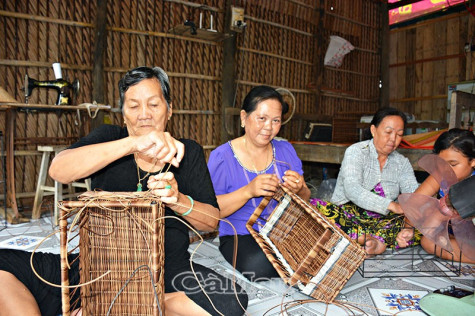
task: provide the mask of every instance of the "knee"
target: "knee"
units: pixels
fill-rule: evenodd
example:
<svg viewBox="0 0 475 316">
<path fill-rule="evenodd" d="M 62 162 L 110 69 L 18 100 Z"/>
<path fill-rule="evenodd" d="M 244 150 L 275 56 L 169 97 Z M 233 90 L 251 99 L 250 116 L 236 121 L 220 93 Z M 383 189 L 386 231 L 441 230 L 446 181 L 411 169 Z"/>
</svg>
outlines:
<svg viewBox="0 0 475 316">
<path fill-rule="evenodd" d="M 6 271 L 0 270 L 0 287 L 0 307 L 0 315 L 41 315 L 37 303 L 29 290 L 12 274 Z"/>
</svg>

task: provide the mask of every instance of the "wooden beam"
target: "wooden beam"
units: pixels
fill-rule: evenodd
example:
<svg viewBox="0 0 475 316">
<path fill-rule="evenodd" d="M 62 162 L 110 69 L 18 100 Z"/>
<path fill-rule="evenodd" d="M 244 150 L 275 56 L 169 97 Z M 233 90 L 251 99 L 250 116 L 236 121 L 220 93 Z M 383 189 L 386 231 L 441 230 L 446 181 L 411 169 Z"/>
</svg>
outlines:
<svg viewBox="0 0 475 316">
<path fill-rule="evenodd" d="M 390 68 L 398 67 L 427 62 L 430 62 L 443 60 L 457 58 L 461 58 L 465 57 L 465 54 L 452 54 L 450 55 L 440 56 L 422 59 L 409 61 L 401 63 L 398 63 L 389 65 Z"/>
<path fill-rule="evenodd" d="M 220 143 L 224 143 L 231 138 L 235 137 L 234 132 L 236 119 L 231 115 L 227 115 L 225 109 L 234 107 L 235 105 L 236 84 L 234 80 L 235 76 L 235 56 L 237 49 L 236 36 L 227 37 L 223 42 L 223 57 L 221 83 L 222 81 L 222 98 L 221 107 L 222 111 L 221 118 L 221 139 Z M 232 15 L 231 8 L 233 0 L 226 0 L 225 7 L 224 29 L 226 34 L 231 32 L 235 35 L 237 34 L 231 31 L 231 19 Z"/>
<path fill-rule="evenodd" d="M 388 3 L 385 1 L 383 1 L 380 8 L 381 12 L 382 20 L 382 29 L 380 33 L 381 47 L 381 75 L 380 80 L 382 86 L 380 90 L 380 102 L 379 106 L 380 108 L 389 106 L 389 82 L 390 78 L 389 73 L 389 17 L 387 13 L 388 9 Z"/>
<path fill-rule="evenodd" d="M 107 0 L 97 0 L 97 5 L 94 34 L 95 34 L 94 41 L 94 53 L 92 79 L 92 92 L 93 100 L 99 103 L 104 103 L 104 90 L 106 92 L 104 80 L 104 59 L 107 36 L 106 22 L 107 20 Z M 92 120 L 91 129 L 95 128 L 102 124 L 104 120 L 104 112 L 99 112 L 97 116 Z"/>
</svg>

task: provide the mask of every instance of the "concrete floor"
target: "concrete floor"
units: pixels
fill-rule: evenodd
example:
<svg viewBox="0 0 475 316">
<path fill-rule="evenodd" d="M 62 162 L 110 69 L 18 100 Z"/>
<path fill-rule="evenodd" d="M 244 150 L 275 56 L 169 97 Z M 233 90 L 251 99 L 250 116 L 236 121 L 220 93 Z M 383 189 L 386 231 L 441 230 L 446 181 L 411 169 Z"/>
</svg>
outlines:
<svg viewBox="0 0 475 316">
<path fill-rule="evenodd" d="M 326 305 L 322 303 L 313 302 L 288 308 L 286 315 L 361 315 L 365 313 L 371 315 L 409 315 L 413 316 L 426 314 L 419 309 L 418 302 L 421 297 L 437 289 L 446 287 L 450 285 L 473 291 L 475 287 L 475 266 L 466 265 L 456 266 L 456 271 L 460 271 L 459 277 L 449 269 L 450 264 L 427 255 L 419 246 L 393 254 L 389 251 L 382 255 L 366 260 L 355 274 L 350 279 L 337 297 L 338 303 L 343 303 L 347 306 L 356 306 L 362 310 L 354 309 L 350 312 L 337 304 Z M 248 315 L 281 315 L 281 302 L 288 303 L 295 300 L 305 300 L 312 299 L 294 288 L 290 288 L 284 284 L 282 280 L 278 279 L 257 283 L 252 283 L 236 272 L 237 282 L 243 286 L 249 295 L 249 306 L 247 311 Z M 10 248 L 30 251 L 55 229 L 52 224 L 50 216 L 44 216 L 40 219 L 23 224 L 13 225 L 8 224 L 6 228 L 0 231 L 0 248 Z M 196 250 L 193 256 L 194 261 L 209 267 L 222 274 L 231 278 L 233 274 L 233 269 L 224 259 L 218 249 L 218 239 L 205 241 L 199 248 L 197 242 L 190 246 L 190 252 Z M 59 253 L 59 234 L 54 234 L 42 243 L 38 250 L 46 252 Z M 0 227 L 4 226 L 3 220 Z"/>
</svg>

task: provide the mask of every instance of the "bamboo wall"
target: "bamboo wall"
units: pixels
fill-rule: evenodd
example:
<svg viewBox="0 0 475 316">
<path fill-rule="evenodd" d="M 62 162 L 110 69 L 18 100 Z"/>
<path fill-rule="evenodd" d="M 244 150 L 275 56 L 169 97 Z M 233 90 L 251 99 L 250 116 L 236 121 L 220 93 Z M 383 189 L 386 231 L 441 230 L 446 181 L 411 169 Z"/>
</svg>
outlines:
<svg viewBox="0 0 475 316">
<path fill-rule="evenodd" d="M 356 48 L 345 56 L 342 65 L 338 68 L 326 66 L 320 69 L 319 78 L 320 93 L 317 106 L 317 113 L 330 116 L 333 120 L 333 142 L 354 142 L 358 140 L 358 131 L 356 124 L 362 115 L 372 114 L 380 107 L 380 95 L 381 63 L 383 19 L 382 15 L 387 13 L 381 9 L 381 3 L 374 1 L 353 1 L 350 6 L 346 0 L 325 1 L 323 20 L 323 31 L 319 33 L 320 37 L 319 42 L 320 46 L 327 47 L 329 35 L 335 35 L 345 38 Z"/>
<path fill-rule="evenodd" d="M 55 78 L 50 64 L 61 61 L 64 78 L 68 80 L 79 79 L 81 87 L 76 103 L 93 102 L 94 88 L 98 87 L 93 71 L 101 62 L 104 70 L 103 103 L 116 107 L 118 98 L 117 82 L 128 69 L 141 65 L 159 66 L 165 69 L 170 77 L 174 114 L 168 128 L 175 137 L 184 137 L 196 139 L 205 149 L 206 154 L 226 140 L 224 131 L 223 86 L 228 74 L 224 72 L 225 42 L 234 41 L 236 48 L 232 59 L 234 78 L 231 90 L 224 91 L 233 95 L 232 107 L 239 108 L 245 95 L 254 85 L 265 84 L 290 90 L 296 96 L 296 118 L 283 127 L 279 136 L 292 140 L 302 140 L 307 122 L 349 117 L 353 125 L 360 115 L 374 112 L 379 103 L 379 86 L 381 55 L 381 3 L 371 0 L 342 1 L 316 0 L 207 0 L 131 1 L 107 0 L 104 58 L 100 60 L 94 58 L 96 42 L 96 18 L 101 13 L 100 4 L 103 0 L 82 0 L 73 2 L 32 0 L 16 0 L 0 2 L 0 39 L 0 85 L 19 101 L 24 102 L 22 89 L 25 74 L 39 80 L 51 80 Z M 75 113 L 29 113 L 19 112 L 16 127 L 16 137 L 30 138 L 34 135 L 45 137 L 26 144 L 16 142 L 15 149 L 35 151 L 37 145 L 49 138 L 61 138 L 65 144 L 73 142 L 81 133 L 85 118 L 78 120 Z M 349 40 L 356 48 L 345 59 L 341 68 L 323 67 L 323 61 L 330 35 L 339 35 Z M 15 157 L 17 193 L 33 192 L 39 166 L 39 155 L 30 155 L 28 167 L 24 168 L 27 157 Z M 230 32 L 225 24 L 227 6 L 232 4 L 244 8 L 247 26 L 242 33 Z M 216 32 L 214 37 L 207 34 L 189 35 L 183 27 L 184 20 L 192 20 L 197 24 L 203 12 L 203 27 L 209 28 L 212 14 Z M 54 104 L 57 92 L 43 89 L 35 89 L 29 103 Z M 343 133 L 343 140 L 356 140 L 358 130 L 345 128 L 335 131 Z M 108 113 L 108 117 L 114 124 L 123 124 L 119 113 Z M 5 115 L 1 111 L 0 128 L 5 129 Z"/>
<path fill-rule="evenodd" d="M 406 112 L 414 114 L 417 120 L 429 120 L 446 121 L 448 103 L 447 98 L 448 84 L 475 79 L 475 53 L 464 53 L 464 44 L 469 42 L 475 33 L 475 18 L 466 11 L 445 16 L 420 22 L 412 25 L 391 30 L 390 35 L 390 104 Z"/>
</svg>

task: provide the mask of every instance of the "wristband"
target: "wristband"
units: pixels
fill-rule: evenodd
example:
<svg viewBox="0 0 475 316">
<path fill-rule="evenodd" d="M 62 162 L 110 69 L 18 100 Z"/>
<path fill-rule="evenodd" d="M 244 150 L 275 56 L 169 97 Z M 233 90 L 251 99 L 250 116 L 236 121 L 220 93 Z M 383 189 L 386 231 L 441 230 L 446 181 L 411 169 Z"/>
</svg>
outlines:
<svg viewBox="0 0 475 316">
<path fill-rule="evenodd" d="M 180 213 L 175 212 L 175 214 L 183 217 L 189 215 L 192 211 L 194 206 L 194 202 L 193 198 L 188 195 L 185 196 L 190 200 L 191 204 L 190 208 L 184 213 L 182 214 L 178 214 Z"/>
</svg>

